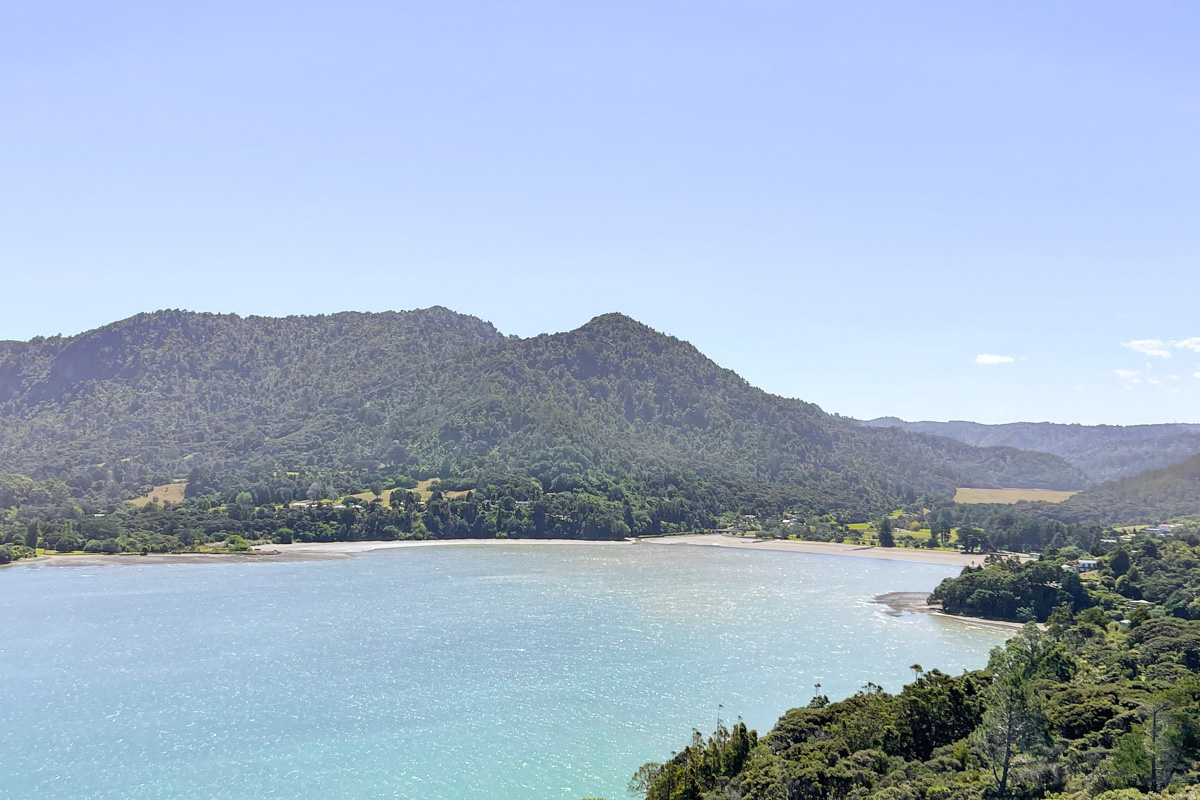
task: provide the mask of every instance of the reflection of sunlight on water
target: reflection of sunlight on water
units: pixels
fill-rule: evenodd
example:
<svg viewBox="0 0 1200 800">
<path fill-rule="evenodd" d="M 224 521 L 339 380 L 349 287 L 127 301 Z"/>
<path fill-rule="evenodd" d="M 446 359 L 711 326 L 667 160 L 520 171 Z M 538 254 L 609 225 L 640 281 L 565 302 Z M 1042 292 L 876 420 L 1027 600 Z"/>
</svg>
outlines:
<svg viewBox="0 0 1200 800">
<path fill-rule="evenodd" d="M 394 549 L 337 561 L 215 566 L 115 567 L 74 582 L 54 571 L 11 572 L 0 586 L 0 601 L 10 612 L 0 672 L 31 691 L 0 695 L 0 729 L 28 734 L 4 768 L 19 776 L 12 792 L 58 800 L 75 797 L 196 794 L 221 800 L 268 795 L 284 780 L 305 796 L 341 800 L 376 795 L 382 785 L 397 797 L 577 800 L 577 796 L 622 796 L 626 779 L 639 764 L 681 748 L 693 726 L 710 731 L 718 704 L 764 732 L 786 708 L 807 703 L 816 685 L 836 699 L 872 681 L 893 690 L 909 680 L 913 661 L 952 672 L 981 665 L 1002 635 L 912 613 L 890 618 L 872 599 L 883 592 L 928 589 L 956 569 L 902 563 L 698 547 L 515 546 Z M 52 785 L 41 779 L 57 764 L 69 742 L 75 768 Z M 104 621 L 93 625 L 62 625 L 62 607 Z M 139 762 L 138 786 L 121 766 Z"/>
</svg>

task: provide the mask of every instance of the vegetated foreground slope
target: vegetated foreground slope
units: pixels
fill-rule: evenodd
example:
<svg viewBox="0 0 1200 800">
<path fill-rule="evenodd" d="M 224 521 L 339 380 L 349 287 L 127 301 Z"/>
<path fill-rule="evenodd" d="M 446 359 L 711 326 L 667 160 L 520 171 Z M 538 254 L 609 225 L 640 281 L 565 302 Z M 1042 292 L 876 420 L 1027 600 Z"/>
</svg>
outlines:
<svg viewBox="0 0 1200 800">
<path fill-rule="evenodd" d="M 526 339 L 505 338 L 488 323 L 440 308 L 412 312 L 269 318 L 168 311 L 144 314 L 75 337 L 0 344 L 0 471 L 62 478 L 77 498 L 113 498 L 190 474 L 204 474 L 206 485 L 225 489 L 309 464 L 335 471 L 347 488 L 396 473 L 463 478 L 482 473 L 527 474 L 558 490 L 569 490 L 591 470 L 662 488 L 691 480 L 715 481 L 750 495 L 764 492 L 814 508 L 884 510 L 905 496 L 928 493 L 948 498 L 958 485 L 1076 489 L 1084 477 L 1056 456 L 1007 448 L 976 448 L 950 439 L 848 424 L 811 404 L 767 394 L 709 360 L 692 346 L 617 314 L 602 316 L 575 331 Z"/>
<path fill-rule="evenodd" d="M 1016 423 L 993 425 L 964 421 L 936 422 L 908 422 L 892 417 L 882 417 L 861 423 L 867 426 L 900 428 L 909 431 L 947 437 L 978 447 L 1003 446 L 1055 454 L 1077 467 L 1096 483 L 1127 477 L 1182 461 L 1200 453 L 1200 424 L 1166 424 L 1127 426 L 1091 426 L 1048 423 Z"/>
<path fill-rule="evenodd" d="M 1200 542 L 1193 528 L 1172 542 L 1144 536 L 1097 553 L 1099 569 L 1089 581 L 1062 567 L 1087 554 L 1077 549 L 1028 563 L 1002 559 L 943 582 L 933 597 L 951 609 L 990 616 L 1046 620 L 1046 626 L 1027 624 L 1003 648 L 994 649 L 986 670 L 951 676 L 912 665 L 915 680 L 895 696 L 870 683 L 852 697 L 833 703 L 818 693 L 807 706 L 790 710 L 764 738 L 740 725 L 706 738 L 695 732 L 686 747 L 664 763 L 646 763 L 635 776 L 631 786 L 645 799 L 698 798 L 861 800 L 993 800 L 1006 798 L 1076 800 L 1193 800 L 1200 780 Z"/>
</svg>

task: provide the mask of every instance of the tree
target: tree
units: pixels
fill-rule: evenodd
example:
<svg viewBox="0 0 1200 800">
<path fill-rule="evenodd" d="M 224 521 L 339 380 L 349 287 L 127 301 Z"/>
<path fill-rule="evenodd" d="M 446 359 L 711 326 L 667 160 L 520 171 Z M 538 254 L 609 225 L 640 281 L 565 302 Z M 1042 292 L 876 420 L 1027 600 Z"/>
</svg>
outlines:
<svg viewBox="0 0 1200 800">
<path fill-rule="evenodd" d="M 1113 555 L 1108 566 L 1114 575 L 1120 577 L 1128 572 L 1131 563 L 1130 556 L 1127 550 L 1123 549 L 1119 549 Z"/>
<path fill-rule="evenodd" d="M 663 765 L 655 762 L 647 762 L 637 770 L 628 782 L 627 791 L 630 796 L 644 798 L 653 784 L 662 773 Z"/>
<path fill-rule="evenodd" d="M 1146 718 L 1146 736 L 1148 740 L 1150 791 L 1155 792 L 1168 783 L 1179 762 L 1175 737 L 1171 736 L 1167 728 L 1167 716 L 1173 705 L 1166 695 L 1158 695 L 1143 705 L 1140 711 Z"/>
<path fill-rule="evenodd" d="M 1123 787 L 1137 787 L 1151 770 L 1151 759 L 1141 734 L 1131 732 L 1122 735 L 1116 741 L 1108 762 L 1116 781 Z"/>
<path fill-rule="evenodd" d="M 979 727 L 971 734 L 971 744 L 992 772 L 997 800 L 1003 800 L 1007 795 L 1014 768 L 1024 763 L 1026 755 L 1044 741 L 1045 724 L 1040 711 L 1032 676 L 1036 673 L 1043 651 L 1040 632 L 1026 634 L 1004 650 L 994 651 L 991 667 L 994 674 L 993 683 L 985 694 L 986 709 Z"/>
<path fill-rule="evenodd" d="M 931 540 L 935 539 L 943 545 L 949 542 L 950 537 L 953 525 L 953 518 L 949 511 L 945 509 L 940 509 L 934 517 L 931 523 Z"/>
<path fill-rule="evenodd" d="M 894 530 L 892 521 L 890 517 L 885 517 L 880 521 L 879 532 L 879 541 L 881 546 L 890 548 L 895 546 L 895 541 L 893 531 Z"/>
</svg>

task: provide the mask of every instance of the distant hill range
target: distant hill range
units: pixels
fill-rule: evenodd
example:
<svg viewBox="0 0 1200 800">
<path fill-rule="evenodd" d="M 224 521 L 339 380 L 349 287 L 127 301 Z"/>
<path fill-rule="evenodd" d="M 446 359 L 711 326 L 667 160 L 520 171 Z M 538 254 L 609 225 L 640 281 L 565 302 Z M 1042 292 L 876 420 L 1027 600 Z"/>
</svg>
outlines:
<svg viewBox="0 0 1200 800">
<path fill-rule="evenodd" d="M 692 346 L 619 314 L 604 315 L 573 331 L 524 339 L 504 336 L 487 322 L 438 307 L 410 312 L 275 318 L 165 311 L 143 314 L 76 336 L 0 343 L 0 471 L 61 479 L 80 502 L 130 497 L 150 485 L 190 475 L 190 492 L 275 480 L 303 468 L 327 470 L 330 481 L 350 489 L 399 474 L 472 480 L 537 479 L 546 490 L 568 491 L 600 472 L 628 488 L 665 497 L 707 491 L 720 493 L 727 503 L 756 508 L 756 502 L 877 513 L 919 496 L 950 498 L 958 486 L 1080 489 L 1089 478 L 1060 455 L 1022 450 L 1009 444 L 983 446 L 893 426 L 864 426 L 826 413 L 813 404 L 768 394 L 711 361 Z"/>
<path fill-rule="evenodd" d="M 935 422 L 907 422 L 894 417 L 880 417 L 861 424 L 878 428 L 898 428 L 906 431 L 946 437 L 977 447 L 1001 446 L 1050 453 L 1061 457 L 1084 473 L 1095 484 L 1136 475 L 1180 462 L 1200 453 L 1200 424 L 1162 424 L 1127 426 L 1091 426 L 1048 423 L 1018 423 L 991 425 L 965 421 Z"/>
</svg>

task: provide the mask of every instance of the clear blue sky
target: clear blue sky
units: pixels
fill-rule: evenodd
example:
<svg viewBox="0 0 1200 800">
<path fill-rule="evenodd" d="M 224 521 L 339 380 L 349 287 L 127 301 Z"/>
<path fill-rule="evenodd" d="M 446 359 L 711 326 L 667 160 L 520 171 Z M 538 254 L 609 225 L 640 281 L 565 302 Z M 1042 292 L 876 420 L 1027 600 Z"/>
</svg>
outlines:
<svg viewBox="0 0 1200 800">
<path fill-rule="evenodd" d="M 59 2 L 7 3 L 0 22 L 0 339 L 78 332 L 142 311 L 166 307 L 271 315 L 444 306 L 483 317 L 518 336 L 570 329 L 601 313 L 618 310 L 686 340 L 759 386 L 848 415 L 1127 423 L 1200 420 L 1200 5 L 1189 2 L 427 2 Z"/>
</svg>

